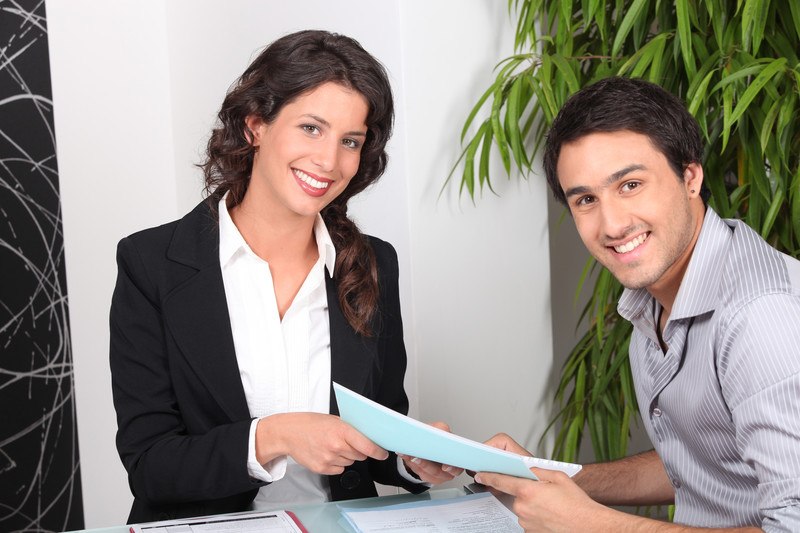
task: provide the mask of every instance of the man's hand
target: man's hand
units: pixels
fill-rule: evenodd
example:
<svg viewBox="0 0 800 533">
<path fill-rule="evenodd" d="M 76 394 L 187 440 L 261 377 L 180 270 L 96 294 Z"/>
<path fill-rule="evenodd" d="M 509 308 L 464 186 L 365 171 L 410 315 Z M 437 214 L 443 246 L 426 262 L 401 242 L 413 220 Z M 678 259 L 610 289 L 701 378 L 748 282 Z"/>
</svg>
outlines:
<svg viewBox="0 0 800 533">
<path fill-rule="evenodd" d="M 458 468 L 448 465 L 443 465 L 439 463 L 405 455 L 397 454 L 403 461 L 406 468 L 417 476 L 421 480 L 435 485 L 451 480 L 462 473 L 463 469 Z M 443 422 L 433 422 L 428 425 L 450 432 L 450 426 Z"/>
<path fill-rule="evenodd" d="M 533 455 L 508 435 L 504 433 L 498 433 L 485 442 L 485 444 L 493 447 L 515 453 L 519 455 L 529 456 L 533 456 Z"/>
<path fill-rule="evenodd" d="M 477 474 L 475 480 L 496 490 L 514 496 L 513 512 L 518 516 L 520 525 L 527 531 L 585 531 L 589 524 L 596 525 L 603 523 L 603 515 L 613 511 L 593 501 L 564 473 L 531 467 L 532 472 L 538 477 L 538 481 L 500 474 L 483 472 Z"/>
</svg>

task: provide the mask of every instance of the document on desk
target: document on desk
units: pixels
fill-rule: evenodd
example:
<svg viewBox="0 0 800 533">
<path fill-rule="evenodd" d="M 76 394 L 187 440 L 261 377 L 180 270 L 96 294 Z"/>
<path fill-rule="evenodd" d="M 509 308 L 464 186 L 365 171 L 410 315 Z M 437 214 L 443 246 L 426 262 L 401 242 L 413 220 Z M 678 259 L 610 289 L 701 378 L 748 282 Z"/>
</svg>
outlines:
<svg viewBox="0 0 800 533">
<path fill-rule="evenodd" d="M 562 471 L 571 477 L 581 470 L 581 465 L 524 456 L 502 450 L 449 433 L 393 411 L 334 382 L 334 390 L 341 418 L 384 449 L 407 455 L 475 471 L 495 472 L 532 479 L 538 479 L 528 468 L 533 467 Z"/>
<path fill-rule="evenodd" d="M 245 533 L 249 532 L 280 533 L 308 533 L 294 514 L 287 511 L 272 511 L 268 512 L 251 512 L 183 519 L 137 524 L 130 527 L 130 533 Z"/>
<path fill-rule="evenodd" d="M 358 533 L 369 533 L 390 531 L 395 532 L 420 533 L 432 532 L 443 533 L 455 532 L 462 533 L 484 533 L 488 531 L 495 533 L 518 533 L 523 531 L 519 525 L 517 517 L 489 492 L 441 500 L 430 500 L 372 508 L 347 508 L 342 506 L 341 513 Z"/>
</svg>

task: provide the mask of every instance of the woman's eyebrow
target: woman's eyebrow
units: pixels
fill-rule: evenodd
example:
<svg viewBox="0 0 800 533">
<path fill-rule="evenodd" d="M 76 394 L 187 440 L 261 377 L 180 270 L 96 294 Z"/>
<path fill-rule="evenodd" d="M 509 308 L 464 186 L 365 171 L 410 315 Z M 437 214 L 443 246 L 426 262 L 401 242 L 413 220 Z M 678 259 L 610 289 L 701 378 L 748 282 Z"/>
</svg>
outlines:
<svg viewBox="0 0 800 533">
<path fill-rule="evenodd" d="M 318 115 L 310 114 L 311 113 L 302 115 L 302 116 L 311 118 L 324 126 L 329 128 L 331 125 L 328 121 Z M 354 136 L 366 137 L 367 131 L 355 130 L 349 132 L 345 132 L 345 135 Z"/>
</svg>

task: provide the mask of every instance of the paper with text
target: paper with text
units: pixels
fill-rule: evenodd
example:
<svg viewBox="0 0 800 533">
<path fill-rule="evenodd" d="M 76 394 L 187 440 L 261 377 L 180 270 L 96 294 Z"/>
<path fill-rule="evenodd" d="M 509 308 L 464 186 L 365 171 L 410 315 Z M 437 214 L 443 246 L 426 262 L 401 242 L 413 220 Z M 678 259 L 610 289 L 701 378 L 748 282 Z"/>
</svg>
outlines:
<svg viewBox="0 0 800 533">
<path fill-rule="evenodd" d="M 283 511 L 272 511 L 270 512 L 252 512 L 174 520 L 155 522 L 134 525 L 130 527 L 130 533 L 244 533 L 250 532 L 269 533 L 308 533 L 293 514 Z"/>
<path fill-rule="evenodd" d="M 424 533 L 428 532 L 447 533 L 451 532 L 466 533 L 484 533 L 488 531 L 495 533 L 518 533 L 523 531 L 519 525 L 517 517 L 493 496 L 489 492 L 442 500 L 432 500 L 367 509 L 342 508 L 342 514 L 356 531 L 362 533 L 387 532 Z"/>
</svg>

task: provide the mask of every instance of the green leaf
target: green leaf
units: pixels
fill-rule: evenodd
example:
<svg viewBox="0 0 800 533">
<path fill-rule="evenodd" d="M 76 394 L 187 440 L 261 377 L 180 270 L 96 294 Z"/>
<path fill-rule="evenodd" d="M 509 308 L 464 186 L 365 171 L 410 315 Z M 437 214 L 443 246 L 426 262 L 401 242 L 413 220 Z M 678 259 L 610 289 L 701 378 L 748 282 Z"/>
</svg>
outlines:
<svg viewBox="0 0 800 533">
<path fill-rule="evenodd" d="M 724 152 L 728 142 L 733 122 L 732 117 L 733 85 L 727 85 L 723 90 L 723 124 L 722 141 L 721 152 Z"/>
<path fill-rule="evenodd" d="M 765 217 L 761 232 L 762 238 L 767 239 L 772 229 L 774 223 L 779 211 L 783 205 L 785 194 L 782 188 L 778 188 L 775 192 L 775 194 Z"/>
<path fill-rule="evenodd" d="M 505 125 L 510 147 L 516 164 L 518 169 L 524 173 L 527 169 L 528 163 L 521 140 L 521 135 L 519 123 L 521 112 L 521 90 L 522 84 L 526 82 L 523 78 L 517 77 L 511 84 L 511 88 L 508 95 Z"/>
<path fill-rule="evenodd" d="M 689 0 L 676 0 L 675 3 L 677 19 L 678 37 L 680 44 L 683 61 L 689 78 L 693 78 L 696 73 L 696 69 L 694 61 L 694 56 L 692 48 L 691 33 L 692 33 L 689 12 Z"/>
<path fill-rule="evenodd" d="M 694 96 L 690 102 L 688 108 L 689 113 L 693 115 L 697 115 L 701 104 L 703 103 L 708 96 L 706 90 L 716 71 L 712 69 L 702 80 L 695 91 Z"/>
<path fill-rule="evenodd" d="M 730 119 L 730 123 L 735 123 L 747 109 L 747 108 L 770 79 L 786 67 L 786 58 L 779 58 L 774 60 L 762 70 L 760 74 L 753 81 L 741 97 L 734 110 Z"/>
<path fill-rule="evenodd" d="M 502 87 L 496 86 L 494 92 L 490 120 L 496 145 L 500 154 L 506 174 L 510 174 L 510 158 L 508 150 L 508 144 L 503 127 L 500 120 L 500 110 L 503 102 Z"/>
<path fill-rule="evenodd" d="M 796 1 L 789 1 L 787 2 L 796 34 L 797 38 L 800 39 L 800 3 Z"/>
<path fill-rule="evenodd" d="M 791 212 L 791 217 L 794 233 L 794 239 L 797 244 L 800 240 L 800 165 L 796 168 L 792 183 L 790 192 Z M 798 252 L 797 250 L 794 255 L 797 256 Z"/>
<path fill-rule="evenodd" d="M 762 152 L 766 151 L 767 144 L 769 141 L 773 133 L 773 128 L 784 99 L 782 98 L 774 101 L 766 115 L 761 128 L 760 141 L 760 145 Z"/>
<path fill-rule="evenodd" d="M 490 179 L 489 168 L 493 138 L 493 128 L 486 126 L 484 136 L 481 145 L 481 152 L 479 158 L 479 170 L 478 168 L 479 183 L 482 188 L 485 184 L 494 194 Z"/>
<path fill-rule="evenodd" d="M 767 59 L 758 60 L 755 64 L 742 68 L 736 70 L 730 74 L 724 75 L 720 81 L 712 88 L 711 93 L 716 92 L 720 89 L 728 86 L 738 80 L 756 75 L 762 72 L 771 59 L 767 58 Z"/>
<path fill-rule="evenodd" d="M 468 116 L 462 129 L 460 139 L 462 144 L 472 123 L 475 117 L 479 111 L 483 106 L 488 97 L 493 94 L 497 83 L 496 81 L 487 91 L 485 91 L 476 104 L 472 109 Z"/>
<path fill-rule="evenodd" d="M 561 73 L 565 80 L 569 89 L 570 94 L 577 92 L 580 88 L 580 84 L 572 67 L 562 55 L 558 54 L 555 54 L 551 56 L 553 62 L 560 73 Z"/>
<path fill-rule="evenodd" d="M 614 39 L 612 47 L 612 56 L 618 56 L 624 42 L 632 28 L 634 23 L 638 18 L 640 13 L 647 4 L 648 0 L 634 0 L 624 16 Z"/>
</svg>

